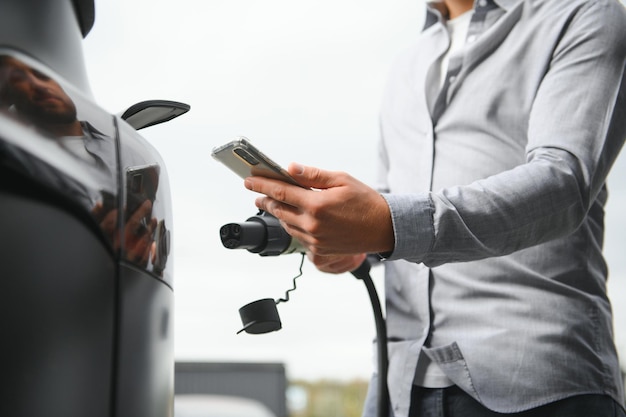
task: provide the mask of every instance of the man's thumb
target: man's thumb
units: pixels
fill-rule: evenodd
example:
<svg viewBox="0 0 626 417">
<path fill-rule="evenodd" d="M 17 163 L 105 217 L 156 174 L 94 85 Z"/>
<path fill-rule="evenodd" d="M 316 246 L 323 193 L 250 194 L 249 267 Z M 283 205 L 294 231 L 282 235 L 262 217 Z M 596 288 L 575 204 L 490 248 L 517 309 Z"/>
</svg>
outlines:
<svg viewBox="0 0 626 417">
<path fill-rule="evenodd" d="M 288 167 L 288 173 L 301 185 L 307 187 L 319 189 L 324 189 L 333 187 L 336 179 L 330 172 L 322 170 L 318 168 L 305 166 L 297 163 L 291 163 Z"/>
</svg>

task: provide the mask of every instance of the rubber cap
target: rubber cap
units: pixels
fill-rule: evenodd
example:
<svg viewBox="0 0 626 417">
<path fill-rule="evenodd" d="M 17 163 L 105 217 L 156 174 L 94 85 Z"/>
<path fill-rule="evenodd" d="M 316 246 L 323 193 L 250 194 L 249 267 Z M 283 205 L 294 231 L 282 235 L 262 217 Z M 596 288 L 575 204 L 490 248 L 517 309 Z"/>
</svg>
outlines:
<svg viewBox="0 0 626 417">
<path fill-rule="evenodd" d="M 238 334 L 244 331 L 250 334 L 262 334 L 280 330 L 282 326 L 276 306 L 276 302 L 270 298 L 266 298 L 252 302 L 240 308 L 239 313 L 244 327 L 236 333 Z"/>
</svg>

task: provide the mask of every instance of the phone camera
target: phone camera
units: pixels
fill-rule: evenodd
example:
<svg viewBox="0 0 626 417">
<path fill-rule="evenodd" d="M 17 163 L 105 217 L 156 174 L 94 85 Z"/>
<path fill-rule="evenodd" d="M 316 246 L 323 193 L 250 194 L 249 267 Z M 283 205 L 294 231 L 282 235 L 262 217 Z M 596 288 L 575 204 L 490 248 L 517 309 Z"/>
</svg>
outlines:
<svg viewBox="0 0 626 417">
<path fill-rule="evenodd" d="M 131 192 L 136 193 L 141 193 L 143 188 L 143 175 L 141 174 L 133 174 L 131 179 L 130 190 Z"/>
<path fill-rule="evenodd" d="M 256 165 L 260 162 L 245 150 L 240 148 L 237 148 L 233 150 L 237 155 L 243 159 L 248 163 L 251 165 Z"/>
</svg>

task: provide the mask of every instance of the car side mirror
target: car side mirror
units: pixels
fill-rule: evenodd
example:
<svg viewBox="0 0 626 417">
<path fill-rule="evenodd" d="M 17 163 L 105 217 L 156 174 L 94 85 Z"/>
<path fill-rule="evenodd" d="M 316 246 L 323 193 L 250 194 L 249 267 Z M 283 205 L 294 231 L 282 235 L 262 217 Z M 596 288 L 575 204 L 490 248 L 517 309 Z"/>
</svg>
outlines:
<svg viewBox="0 0 626 417">
<path fill-rule="evenodd" d="M 150 100 L 137 103 L 131 106 L 121 114 L 121 118 L 137 130 L 165 122 L 169 121 L 189 111 L 190 107 L 188 104 L 174 101 L 162 100 Z"/>
</svg>

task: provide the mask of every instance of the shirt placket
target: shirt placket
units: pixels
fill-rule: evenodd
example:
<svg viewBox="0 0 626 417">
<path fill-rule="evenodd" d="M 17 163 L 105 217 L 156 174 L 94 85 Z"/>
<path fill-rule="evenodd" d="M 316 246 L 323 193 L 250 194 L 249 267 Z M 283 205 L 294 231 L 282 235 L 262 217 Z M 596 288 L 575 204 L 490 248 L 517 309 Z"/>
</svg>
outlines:
<svg viewBox="0 0 626 417">
<path fill-rule="evenodd" d="M 451 56 L 444 82 L 440 90 L 433 106 L 431 115 L 434 127 L 449 104 L 454 92 L 459 85 L 461 73 L 464 65 L 464 52 Z M 474 12 L 471 19 L 466 39 L 466 47 L 471 44 L 477 41 L 482 33 L 491 25 L 496 17 L 494 13 L 489 13 L 499 8 L 493 0 L 478 0 L 475 5 Z"/>
</svg>

